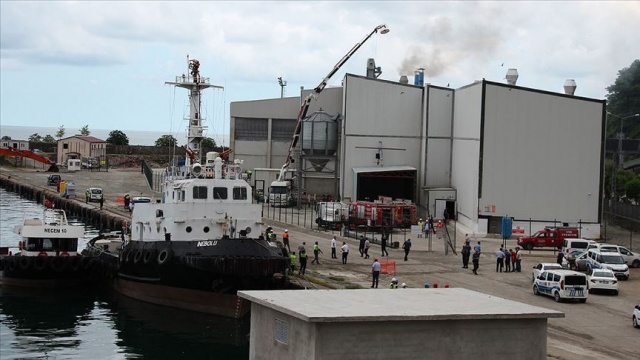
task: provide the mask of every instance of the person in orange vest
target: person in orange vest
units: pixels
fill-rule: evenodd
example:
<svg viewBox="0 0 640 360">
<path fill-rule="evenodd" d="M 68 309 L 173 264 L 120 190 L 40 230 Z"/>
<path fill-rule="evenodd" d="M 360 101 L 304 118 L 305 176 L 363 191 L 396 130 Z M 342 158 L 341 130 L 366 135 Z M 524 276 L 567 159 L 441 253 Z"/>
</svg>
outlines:
<svg viewBox="0 0 640 360">
<path fill-rule="evenodd" d="M 282 235 L 284 247 L 285 245 L 290 253 L 290 247 L 289 236 L 288 231 L 289 230 L 285 229 L 283 235 Z"/>
</svg>

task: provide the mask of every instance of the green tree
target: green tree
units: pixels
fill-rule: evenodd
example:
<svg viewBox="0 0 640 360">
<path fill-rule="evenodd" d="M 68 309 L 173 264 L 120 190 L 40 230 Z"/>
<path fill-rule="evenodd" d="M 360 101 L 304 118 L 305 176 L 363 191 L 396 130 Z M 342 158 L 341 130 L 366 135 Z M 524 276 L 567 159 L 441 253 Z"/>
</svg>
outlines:
<svg viewBox="0 0 640 360">
<path fill-rule="evenodd" d="M 110 144 L 115 145 L 129 145 L 129 140 L 127 135 L 123 132 L 119 130 L 114 130 L 109 133 L 109 136 L 106 141 Z"/>
<path fill-rule="evenodd" d="M 637 204 L 640 200 L 640 178 L 636 177 L 626 183 L 625 190 L 627 197 L 628 198 L 634 200 Z"/>
<path fill-rule="evenodd" d="M 41 136 L 37 133 L 33 133 L 35 134 L 30 135 L 28 139 L 28 141 L 33 142 L 42 142 L 42 136 Z"/>
<path fill-rule="evenodd" d="M 626 194 L 626 184 L 636 177 L 636 175 L 632 171 L 623 169 L 619 169 L 616 171 L 615 186 L 615 192 L 618 197 L 618 199 Z"/>
<path fill-rule="evenodd" d="M 618 76 L 613 84 L 606 88 L 608 94 L 606 95 L 607 101 L 607 110 L 617 116 L 610 116 L 608 119 L 607 133 L 609 138 L 620 132 L 621 120 L 619 117 L 623 117 L 637 113 L 640 113 L 640 59 L 635 59 L 631 65 L 618 71 Z M 624 132 L 633 137 L 637 137 L 640 133 L 640 122 L 635 121 L 631 122 L 625 122 L 625 127 Z"/>
<path fill-rule="evenodd" d="M 171 135 L 163 135 L 155 141 L 155 146 L 169 146 L 171 147 L 176 145 L 177 141 L 177 139 Z"/>
<path fill-rule="evenodd" d="M 64 127 L 64 125 L 61 125 L 55 134 L 55 137 L 59 139 L 63 138 L 65 135 L 66 131 Z"/>
<path fill-rule="evenodd" d="M 79 131 L 79 135 L 84 136 L 88 136 L 90 135 L 90 131 L 88 127 L 88 125 L 84 125 Z"/>
<path fill-rule="evenodd" d="M 42 138 L 42 142 L 49 143 L 55 143 L 56 141 L 54 137 L 50 135 L 47 135 Z"/>
<path fill-rule="evenodd" d="M 4 136 L 2 136 L 1 140 L 11 140 L 11 137 L 6 135 Z"/>
<path fill-rule="evenodd" d="M 217 145 L 214 139 L 207 137 L 203 139 L 202 138 L 201 147 L 204 148 L 215 148 Z"/>
</svg>

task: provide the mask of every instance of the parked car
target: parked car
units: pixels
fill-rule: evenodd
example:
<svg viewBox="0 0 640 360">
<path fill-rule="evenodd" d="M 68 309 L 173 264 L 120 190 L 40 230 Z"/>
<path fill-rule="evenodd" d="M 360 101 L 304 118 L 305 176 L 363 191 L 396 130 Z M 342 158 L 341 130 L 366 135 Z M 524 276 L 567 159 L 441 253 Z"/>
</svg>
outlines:
<svg viewBox="0 0 640 360">
<path fill-rule="evenodd" d="M 536 295 L 545 295 L 553 297 L 557 303 L 564 300 L 577 300 L 582 303 L 586 302 L 588 295 L 588 283 L 586 275 L 581 273 L 569 270 L 548 270 L 541 273 L 539 277 L 535 279 L 533 286 L 533 293 Z"/>
<path fill-rule="evenodd" d="M 615 245 L 608 245 L 608 249 L 612 247 L 621 254 L 625 262 L 629 267 L 633 267 L 637 268 L 640 267 L 640 252 L 633 252 L 627 248 L 623 246 Z"/>
<path fill-rule="evenodd" d="M 556 270 L 563 269 L 561 265 L 557 263 L 538 263 L 537 265 L 533 267 L 532 280 L 532 282 L 535 282 L 535 279 L 540 276 L 540 275 L 543 271 L 550 270 Z"/>
<path fill-rule="evenodd" d="M 564 256 L 562 260 L 562 268 L 566 269 L 578 271 L 587 271 L 588 267 L 588 259 L 587 261 L 588 251 L 575 250 L 568 254 Z M 574 264 L 572 269 L 570 264 L 573 259 Z"/>
<path fill-rule="evenodd" d="M 599 243 L 595 243 L 589 245 L 588 249 L 596 249 L 601 251 L 618 252 L 619 252 L 618 247 L 617 245 Z"/>
<path fill-rule="evenodd" d="M 601 251 L 596 249 L 590 249 L 587 256 L 588 264 L 588 270 L 593 269 L 607 268 L 612 270 L 617 278 L 620 279 L 627 280 L 630 274 L 629 269 L 620 253 L 614 252 Z"/>
<path fill-rule="evenodd" d="M 56 186 L 61 180 L 61 176 L 58 174 L 50 174 L 47 180 L 47 185 L 50 186 Z"/>
<path fill-rule="evenodd" d="M 85 192 L 85 198 L 86 202 L 98 201 L 102 198 L 103 194 L 103 190 L 100 188 L 94 187 L 90 187 L 92 188 L 88 188 Z"/>
<path fill-rule="evenodd" d="M 580 238 L 574 239 L 564 239 L 562 246 L 562 252 L 565 254 L 570 253 L 575 250 L 587 251 L 589 246 L 598 243 L 593 240 L 584 239 Z"/>
<path fill-rule="evenodd" d="M 636 305 L 633 311 L 632 318 L 633 322 L 633 326 L 636 328 L 640 328 L 640 304 L 638 305 Z"/>
<path fill-rule="evenodd" d="M 152 198 L 141 196 L 138 197 L 133 197 L 130 202 L 129 205 L 130 212 L 131 210 L 132 212 L 136 203 L 150 203 Z"/>
<path fill-rule="evenodd" d="M 618 281 L 613 272 L 609 269 L 591 269 L 591 271 L 587 273 L 587 277 L 589 281 L 589 292 L 591 293 L 596 290 L 600 290 L 613 293 L 614 295 L 618 295 L 619 289 L 618 285 Z"/>
</svg>

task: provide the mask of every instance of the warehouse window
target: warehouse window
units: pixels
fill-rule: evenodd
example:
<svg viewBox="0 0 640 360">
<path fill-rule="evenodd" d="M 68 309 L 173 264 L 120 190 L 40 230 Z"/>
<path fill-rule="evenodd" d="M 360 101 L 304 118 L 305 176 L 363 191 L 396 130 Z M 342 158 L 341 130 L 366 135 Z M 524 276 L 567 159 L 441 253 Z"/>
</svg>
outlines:
<svg viewBox="0 0 640 360">
<path fill-rule="evenodd" d="M 259 140 L 268 140 L 268 119 L 262 118 L 235 118 L 235 130 L 234 135 L 235 139 L 240 140 L 250 140 L 254 141 Z"/>
<path fill-rule="evenodd" d="M 296 125 L 296 119 L 272 119 L 272 140 L 279 141 L 283 140 L 287 141 L 291 141 Z"/>
</svg>

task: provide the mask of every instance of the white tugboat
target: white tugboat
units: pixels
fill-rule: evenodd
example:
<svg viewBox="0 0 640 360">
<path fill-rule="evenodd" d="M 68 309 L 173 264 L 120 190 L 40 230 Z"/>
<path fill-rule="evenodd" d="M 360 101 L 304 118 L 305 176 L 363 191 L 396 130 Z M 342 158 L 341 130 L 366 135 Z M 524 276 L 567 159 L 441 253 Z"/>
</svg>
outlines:
<svg viewBox="0 0 640 360">
<path fill-rule="evenodd" d="M 130 239 L 124 245 L 119 258 L 119 268 L 115 284 L 116 290 L 127 296 L 162 305 L 239 318 L 249 312 L 249 305 L 235 295 L 238 290 L 269 289 L 281 289 L 288 286 L 286 271 L 289 263 L 288 255 L 279 244 L 267 240 L 262 235 L 261 205 L 253 203 L 251 187 L 243 178 L 239 160 L 227 164 L 216 152 L 206 153 L 206 163 L 200 163 L 200 145 L 203 135 L 201 104 L 201 91 L 212 86 L 207 78 L 200 77 L 198 60 L 189 60 L 190 76 L 176 76 L 176 81 L 166 83 L 190 91 L 190 111 L 188 133 L 187 157 L 183 166 L 170 166 L 167 171 L 161 199 L 158 203 L 140 203 L 133 208 Z"/>
<path fill-rule="evenodd" d="M 75 226 L 68 223 L 64 210 L 47 208 L 44 212 L 42 218 L 24 218 L 23 223 L 14 227 L 14 233 L 21 235 L 22 239 L 19 243 L 19 252 L 2 256 L 1 260 L 3 272 L 0 278 L 3 285 L 8 285 L 39 288 L 58 288 L 78 286 L 89 283 L 90 279 L 85 269 L 89 266 L 91 259 L 79 256 L 77 251 L 78 239 L 84 236 L 84 228 L 80 226 Z"/>
</svg>

